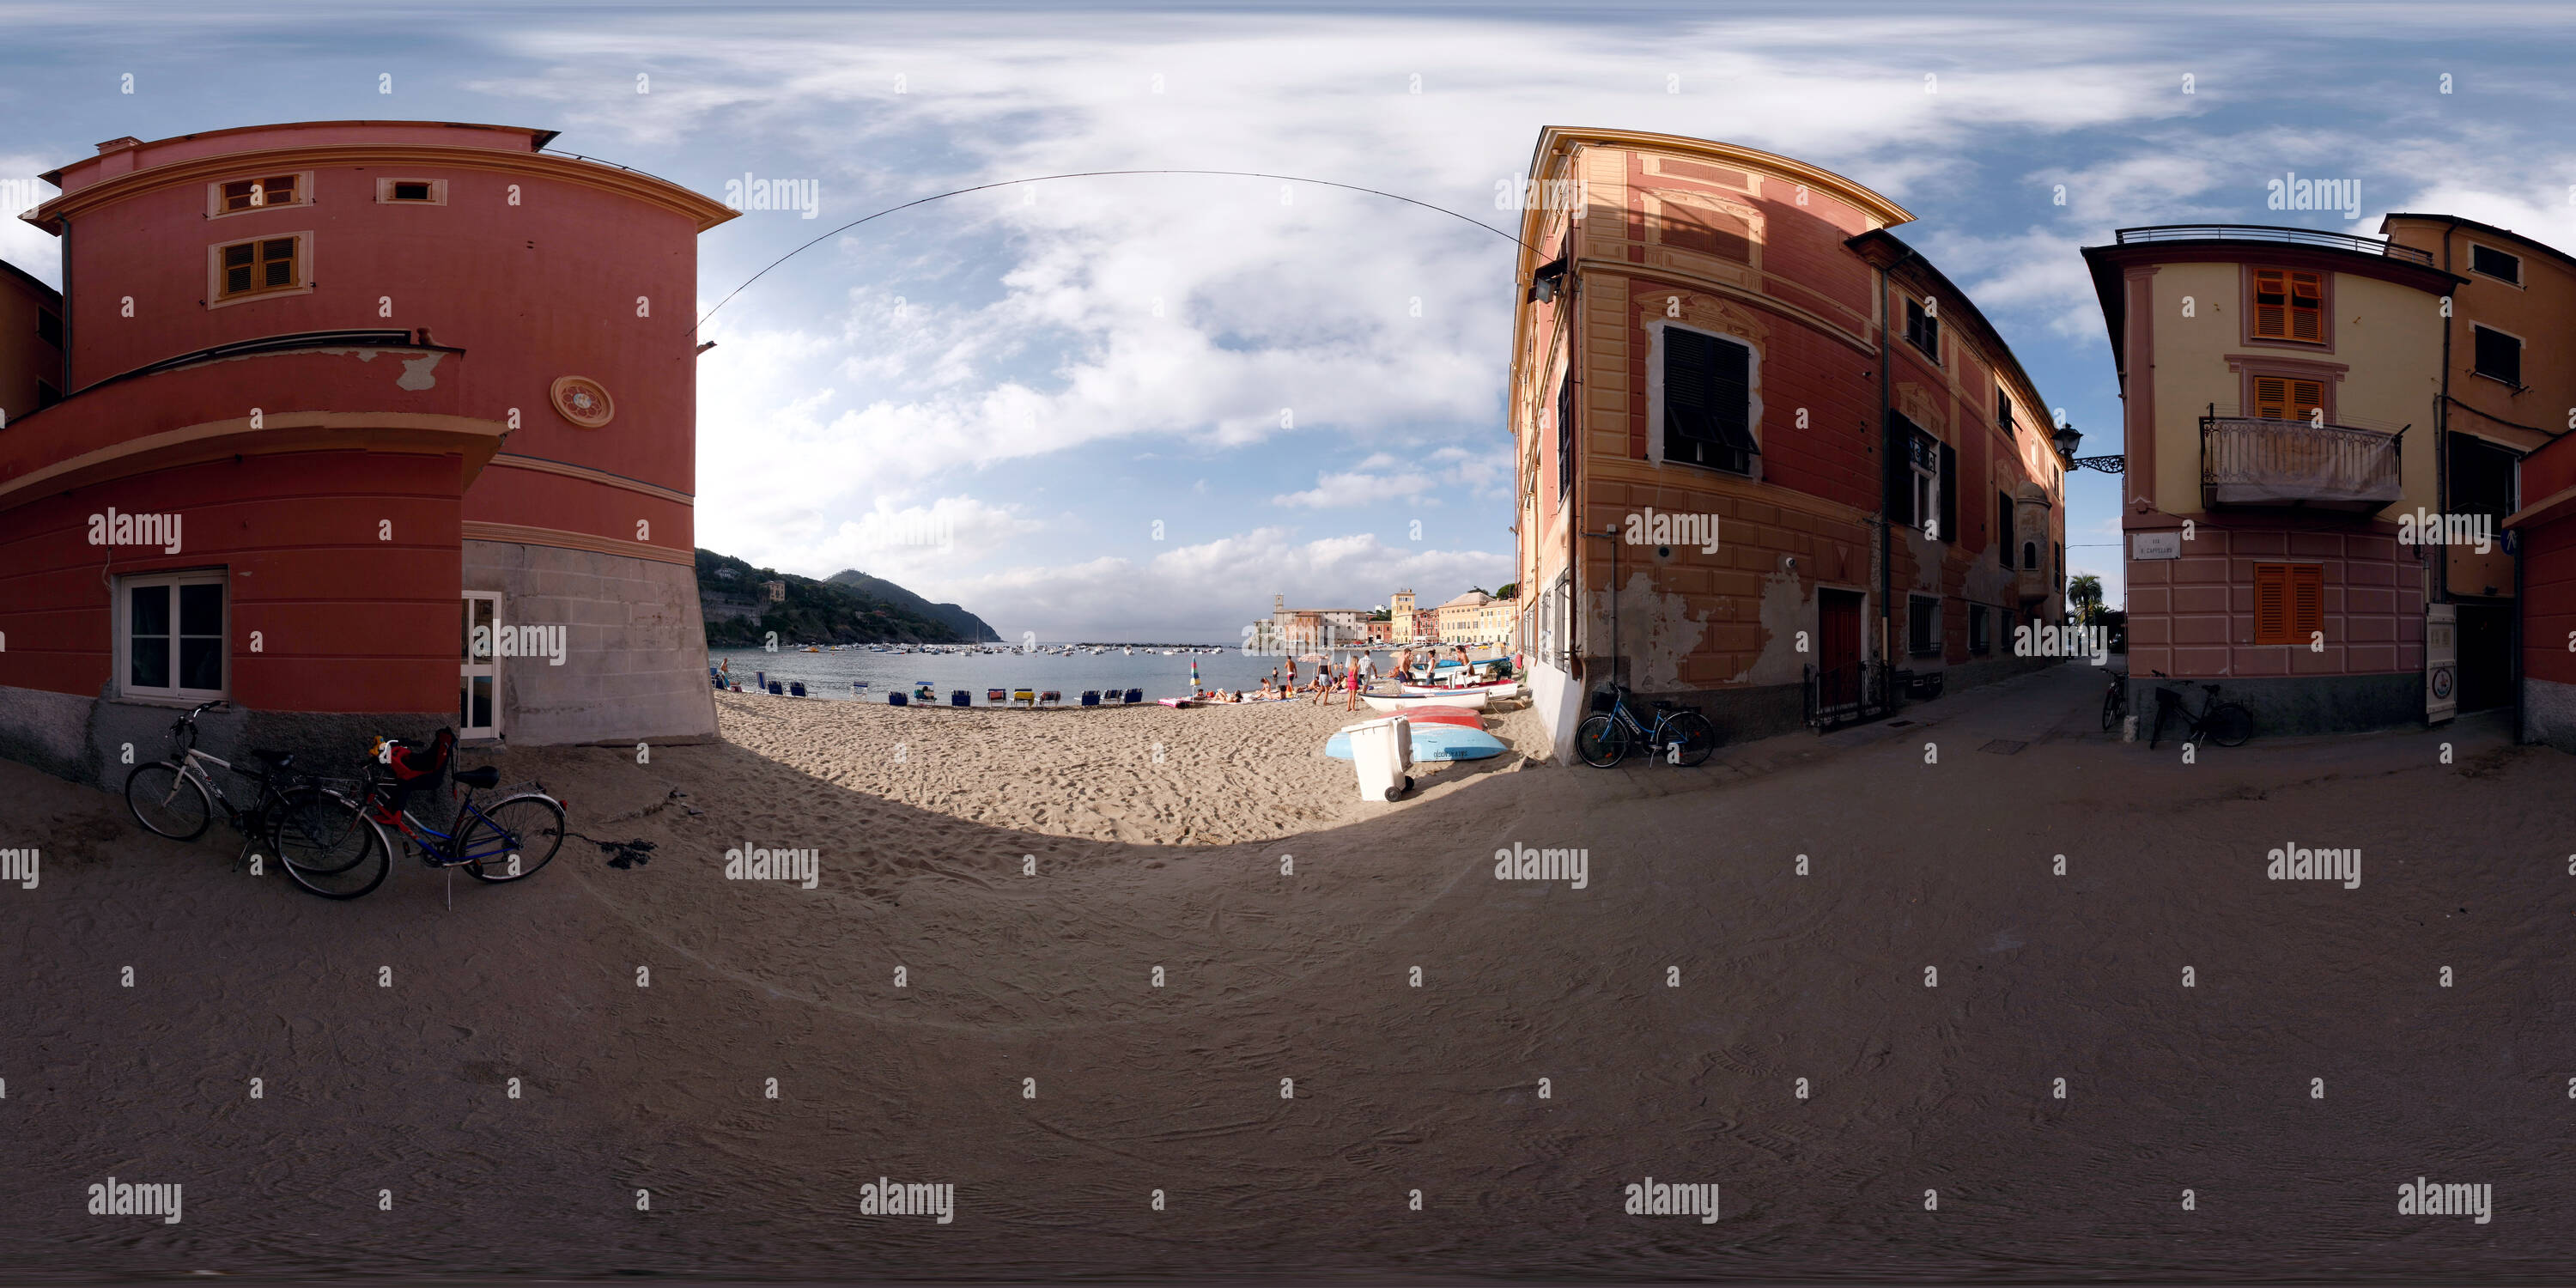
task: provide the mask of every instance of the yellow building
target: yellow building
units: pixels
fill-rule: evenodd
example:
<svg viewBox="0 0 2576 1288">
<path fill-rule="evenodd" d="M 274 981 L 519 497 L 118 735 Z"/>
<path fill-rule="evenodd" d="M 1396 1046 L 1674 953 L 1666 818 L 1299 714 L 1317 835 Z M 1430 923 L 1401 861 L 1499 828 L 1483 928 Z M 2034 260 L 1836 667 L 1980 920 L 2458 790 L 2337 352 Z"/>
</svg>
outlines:
<svg viewBox="0 0 2576 1288">
<path fill-rule="evenodd" d="M 2421 249 L 2314 230 L 2215 225 L 2121 229 L 2114 245 L 2084 248 L 2104 314 L 2123 392 L 2129 648 L 2132 674 L 2223 682 L 2226 697 L 2248 707 L 2265 733 L 2380 727 L 2422 717 L 2426 707 L 2426 614 L 2434 567 L 2425 547 L 2402 540 L 2401 515 L 2436 510 L 2444 303 L 2461 281 Z"/>
</svg>

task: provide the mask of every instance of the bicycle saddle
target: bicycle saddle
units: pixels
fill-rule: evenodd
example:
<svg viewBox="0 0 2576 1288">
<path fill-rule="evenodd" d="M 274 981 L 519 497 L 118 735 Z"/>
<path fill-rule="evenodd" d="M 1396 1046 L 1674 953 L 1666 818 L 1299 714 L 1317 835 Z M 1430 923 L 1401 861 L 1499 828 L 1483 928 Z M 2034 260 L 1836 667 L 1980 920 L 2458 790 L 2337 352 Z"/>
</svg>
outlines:
<svg viewBox="0 0 2576 1288">
<path fill-rule="evenodd" d="M 478 768 L 456 771 L 453 776 L 455 782 L 469 788 L 489 790 L 497 785 L 499 774 L 497 767 L 486 766 Z"/>
</svg>

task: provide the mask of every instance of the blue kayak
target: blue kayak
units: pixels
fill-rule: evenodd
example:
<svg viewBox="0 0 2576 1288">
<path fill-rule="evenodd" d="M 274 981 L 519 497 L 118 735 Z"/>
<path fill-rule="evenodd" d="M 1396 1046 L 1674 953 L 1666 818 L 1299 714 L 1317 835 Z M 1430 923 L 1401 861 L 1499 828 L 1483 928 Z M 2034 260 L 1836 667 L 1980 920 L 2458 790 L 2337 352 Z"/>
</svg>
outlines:
<svg viewBox="0 0 2576 1288">
<path fill-rule="evenodd" d="M 1493 757 L 1505 750 L 1505 744 L 1491 733 L 1459 725 L 1407 722 L 1411 733 L 1411 758 L 1415 761 L 1462 761 Z M 1347 731 L 1331 735 L 1325 746 L 1325 754 L 1333 759 L 1348 760 L 1352 758 Z"/>
</svg>

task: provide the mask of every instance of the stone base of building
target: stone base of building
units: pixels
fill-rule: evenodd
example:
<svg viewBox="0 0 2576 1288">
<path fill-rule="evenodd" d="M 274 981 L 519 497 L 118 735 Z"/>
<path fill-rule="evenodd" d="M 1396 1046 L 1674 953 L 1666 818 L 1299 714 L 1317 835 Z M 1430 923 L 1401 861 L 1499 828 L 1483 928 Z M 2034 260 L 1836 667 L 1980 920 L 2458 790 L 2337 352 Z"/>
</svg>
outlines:
<svg viewBox="0 0 2576 1288">
<path fill-rule="evenodd" d="M 2523 683 L 2524 740 L 2545 744 L 2570 753 L 2576 753 L 2576 685 L 2525 676 Z"/>
<path fill-rule="evenodd" d="M 2361 732 L 2422 725 L 2424 718 L 2424 676 L 2418 672 L 2401 672 L 2365 675 L 2289 677 L 2223 677 L 2205 681 L 2219 685 L 2218 700 L 2242 705 L 2253 716 L 2256 738 Z M 2140 718 L 2140 736 L 2144 740 L 2155 716 L 2154 689 L 2174 685 L 2192 710 L 2200 710 L 2209 697 L 2198 680 L 2168 681 L 2133 673 L 2130 682 L 2131 711 Z M 2168 721 L 2167 738 L 2174 737 L 2175 725 Z"/>
<path fill-rule="evenodd" d="M 172 726 L 186 707 L 87 697 L 0 685 L 0 755 L 80 784 L 120 793 L 133 766 L 170 758 Z M 250 770 L 249 749 L 294 753 L 299 769 L 333 776 L 358 774 L 371 740 L 379 736 L 424 739 L 454 722 L 454 713 L 326 713 L 231 710 L 206 712 L 198 721 L 197 748 Z M 213 771 L 238 804 L 250 782 Z"/>
<path fill-rule="evenodd" d="M 1807 729 L 1804 684 L 1800 683 L 1661 692 L 1633 691 L 1632 698 L 1643 705 L 1659 699 L 1699 708 L 1716 727 L 1720 748 Z M 1564 722 L 1560 731 L 1551 725 L 1559 763 L 1572 763 L 1571 739 L 1574 727 L 1590 715 L 1590 695 L 1594 688 L 1565 681 L 1551 668 L 1531 668 L 1533 701 L 1540 707 L 1543 723 L 1555 711 Z M 1940 669 L 1945 694 L 1996 682 L 2062 664 L 2062 659 L 2005 657 L 1950 664 Z M 1592 673 L 1608 674 L 1606 659 L 1593 659 Z"/>
<path fill-rule="evenodd" d="M 463 589 L 501 594 L 504 625 L 564 626 L 566 665 L 554 666 L 545 658 L 502 659 L 500 740 L 512 745 L 559 745 L 712 736 L 716 730 L 713 690 L 708 680 L 704 626 L 693 567 L 604 553 L 485 540 L 464 541 Z"/>
</svg>

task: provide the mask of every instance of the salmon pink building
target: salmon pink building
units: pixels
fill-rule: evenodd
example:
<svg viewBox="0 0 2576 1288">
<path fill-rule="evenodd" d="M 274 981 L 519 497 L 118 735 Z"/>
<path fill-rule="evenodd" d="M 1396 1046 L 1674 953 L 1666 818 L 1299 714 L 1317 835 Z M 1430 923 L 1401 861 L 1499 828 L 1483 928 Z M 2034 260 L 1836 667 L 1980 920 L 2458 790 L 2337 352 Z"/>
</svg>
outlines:
<svg viewBox="0 0 2576 1288">
<path fill-rule="evenodd" d="M 51 365 L 48 406 L 0 427 L 0 752 L 78 779 L 119 778 L 122 743 L 157 752 L 172 709 L 225 698 L 236 710 L 207 720 L 210 742 L 312 747 L 345 762 L 365 734 L 455 724 L 465 736 L 533 744 L 709 735 L 714 723 L 693 569 L 695 238 L 733 213 L 692 191 L 632 170 L 545 151 L 549 130 L 435 122 L 314 122 L 221 130 L 149 142 L 123 137 L 46 176 L 61 194 L 21 217 L 60 239 L 62 292 L 52 348 L 7 334 L 8 365 Z"/>
<path fill-rule="evenodd" d="M 1946 275 L 1888 229 L 1913 217 L 1880 193 L 1804 162 L 1726 143 L 1622 130 L 1550 128 L 1540 134 L 1526 179 L 1509 404 L 1516 456 L 1517 635 L 1541 714 L 1563 754 L 1588 697 L 1615 679 L 1642 696 L 1701 704 L 1727 740 L 1854 721 L 1886 710 L 1902 683 L 1920 693 L 1994 680 L 2050 661 L 2016 654 L 2017 628 L 2063 622 L 2063 469 L 2042 398 L 1998 332 Z"/>
</svg>

